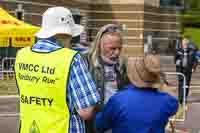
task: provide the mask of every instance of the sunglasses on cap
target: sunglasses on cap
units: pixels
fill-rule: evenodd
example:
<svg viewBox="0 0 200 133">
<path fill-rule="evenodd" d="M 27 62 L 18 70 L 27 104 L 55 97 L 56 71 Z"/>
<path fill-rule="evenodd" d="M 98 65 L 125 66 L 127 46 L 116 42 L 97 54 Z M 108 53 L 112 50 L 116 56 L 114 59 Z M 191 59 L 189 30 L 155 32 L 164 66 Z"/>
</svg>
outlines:
<svg viewBox="0 0 200 133">
<path fill-rule="evenodd" d="M 120 32 L 121 32 L 121 31 L 120 27 L 116 26 L 109 26 L 111 27 L 107 27 L 102 33 L 102 35 L 106 33 Z"/>
</svg>

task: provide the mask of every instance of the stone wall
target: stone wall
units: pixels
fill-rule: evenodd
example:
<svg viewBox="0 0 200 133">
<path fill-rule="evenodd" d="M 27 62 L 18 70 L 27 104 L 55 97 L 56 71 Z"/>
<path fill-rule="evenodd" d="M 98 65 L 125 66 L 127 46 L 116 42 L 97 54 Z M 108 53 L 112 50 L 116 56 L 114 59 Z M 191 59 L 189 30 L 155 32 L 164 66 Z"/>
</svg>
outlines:
<svg viewBox="0 0 200 133">
<path fill-rule="evenodd" d="M 153 46 L 154 44 L 156 48 L 159 53 L 166 54 L 168 55 L 172 53 L 174 45 L 173 43 L 176 38 L 180 36 L 180 32 L 181 27 L 180 20 L 180 11 L 174 8 L 168 8 L 154 7 L 147 5 L 145 5 L 144 10 L 144 41 L 148 35 L 151 35 L 153 38 Z"/>
<path fill-rule="evenodd" d="M 100 27 L 106 24 L 111 23 L 116 23 L 122 25 L 124 28 L 125 42 L 123 50 L 123 53 L 130 56 L 135 55 L 139 55 L 143 53 L 143 37 L 144 17 L 144 5 L 141 3 L 137 4 L 133 3 L 128 3 L 124 4 L 118 4 L 96 4 L 91 7 L 91 11 L 90 18 L 89 20 L 90 24 L 88 28 L 92 33 L 93 37 L 94 36 Z"/>
<path fill-rule="evenodd" d="M 125 43 L 123 50 L 123 53 L 129 56 L 139 55 L 143 54 L 143 47 L 145 42 L 148 35 L 153 35 L 153 43 L 159 46 L 159 50 L 163 53 L 167 53 L 166 50 L 173 39 L 180 35 L 180 28 L 179 13 L 176 9 L 162 8 L 159 7 L 159 0 L 55 0 L 51 1 L 43 0 L 34 0 L 34 2 L 31 2 L 28 0 L 19 1 L 1 0 L 0 5 L 7 10 L 13 15 L 14 15 L 17 4 L 22 4 L 24 11 L 24 21 L 40 26 L 42 13 L 49 7 L 54 6 L 63 6 L 68 7 L 74 9 L 79 9 L 81 14 L 82 18 L 81 24 L 84 25 L 90 39 L 89 41 L 92 41 L 100 27 L 106 24 L 111 23 L 115 23 L 120 24 L 124 27 Z"/>
<path fill-rule="evenodd" d="M 88 15 L 88 11 L 90 10 L 90 7 L 86 0 L 83 2 L 71 0 L 63 1 L 65 0 L 55 0 L 51 1 L 43 0 L 34 0 L 34 2 L 30 2 L 29 0 L 25 1 L 26 0 L 21 1 L 17 1 L 1 0 L 0 2 L 0 6 L 7 10 L 8 11 L 13 15 L 15 15 L 15 10 L 17 9 L 17 5 L 20 4 L 22 5 L 24 12 L 24 21 L 29 22 L 35 25 L 40 25 L 41 23 L 41 17 L 43 12 L 48 8 L 54 6 L 63 6 L 74 9 L 80 9 L 81 14 L 83 17 Z"/>
</svg>

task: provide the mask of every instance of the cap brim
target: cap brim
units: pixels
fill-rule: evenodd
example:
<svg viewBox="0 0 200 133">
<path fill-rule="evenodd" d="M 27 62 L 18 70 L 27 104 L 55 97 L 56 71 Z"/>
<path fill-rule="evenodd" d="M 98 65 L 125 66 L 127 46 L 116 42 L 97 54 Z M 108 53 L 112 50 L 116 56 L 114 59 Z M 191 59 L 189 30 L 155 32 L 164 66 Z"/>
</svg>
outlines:
<svg viewBox="0 0 200 133">
<path fill-rule="evenodd" d="M 55 28 L 51 27 L 54 29 L 45 29 L 41 28 L 35 35 L 37 36 L 35 37 L 42 38 L 48 38 L 53 36 L 57 34 L 66 34 L 70 35 L 74 37 L 79 35 L 83 32 L 84 28 L 83 26 L 75 24 L 74 27 L 69 27 L 71 28 L 67 27 L 66 28 L 60 27 Z"/>
<path fill-rule="evenodd" d="M 72 27 L 72 36 L 74 37 L 79 35 L 84 31 L 84 27 L 80 25 L 76 24 L 75 24 L 73 29 Z"/>
</svg>

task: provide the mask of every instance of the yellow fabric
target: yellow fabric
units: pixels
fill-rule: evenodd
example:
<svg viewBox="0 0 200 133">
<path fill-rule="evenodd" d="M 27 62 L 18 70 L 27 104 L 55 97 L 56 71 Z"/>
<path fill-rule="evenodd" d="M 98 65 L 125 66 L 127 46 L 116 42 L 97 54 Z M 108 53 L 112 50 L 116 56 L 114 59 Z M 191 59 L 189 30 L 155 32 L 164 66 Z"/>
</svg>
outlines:
<svg viewBox="0 0 200 133">
<path fill-rule="evenodd" d="M 69 110 L 67 106 L 66 95 L 66 90 L 68 83 L 67 83 L 69 75 L 70 67 L 72 60 L 76 53 L 75 51 L 65 48 L 60 49 L 56 51 L 45 54 L 46 53 L 40 53 L 32 52 L 30 47 L 27 47 L 20 50 L 17 55 L 16 59 L 15 68 L 16 78 L 20 94 L 20 107 L 21 133 L 67 133 L 69 126 L 69 121 L 70 117 Z"/>
<path fill-rule="evenodd" d="M 2 37 L 4 38 L 0 37 L 0 47 L 8 47 L 9 45 L 9 37 Z"/>
<path fill-rule="evenodd" d="M 3 38 L 3 40 L 11 38 L 11 45 L 11 46 L 16 47 L 21 47 L 30 46 L 35 42 L 35 38 L 34 35 L 39 29 L 40 28 L 26 23 L 23 23 L 25 22 L 19 20 L 12 16 L 4 10 L 1 7 L 0 10 L 0 37 L 1 38 Z M 8 47 L 10 44 L 8 43 L 2 43 L 0 39 L 0 47 Z"/>
</svg>

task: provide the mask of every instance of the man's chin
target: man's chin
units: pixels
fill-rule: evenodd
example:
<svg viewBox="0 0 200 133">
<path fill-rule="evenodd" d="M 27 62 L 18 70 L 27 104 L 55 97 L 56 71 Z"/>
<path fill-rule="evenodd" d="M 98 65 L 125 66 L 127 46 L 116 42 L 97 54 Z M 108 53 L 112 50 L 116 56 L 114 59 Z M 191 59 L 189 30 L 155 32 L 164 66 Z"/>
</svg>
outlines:
<svg viewBox="0 0 200 133">
<path fill-rule="evenodd" d="M 110 59 L 103 56 L 102 57 L 103 61 L 107 63 L 108 64 L 113 65 L 117 64 L 118 60 L 116 59 Z"/>
<path fill-rule="evenodd" d="M 113 65 L 117 64 L 117 60 L 113 60 L 107 59 L 107 61 L 106 62 L 111 65 Z"/>
</svg>

